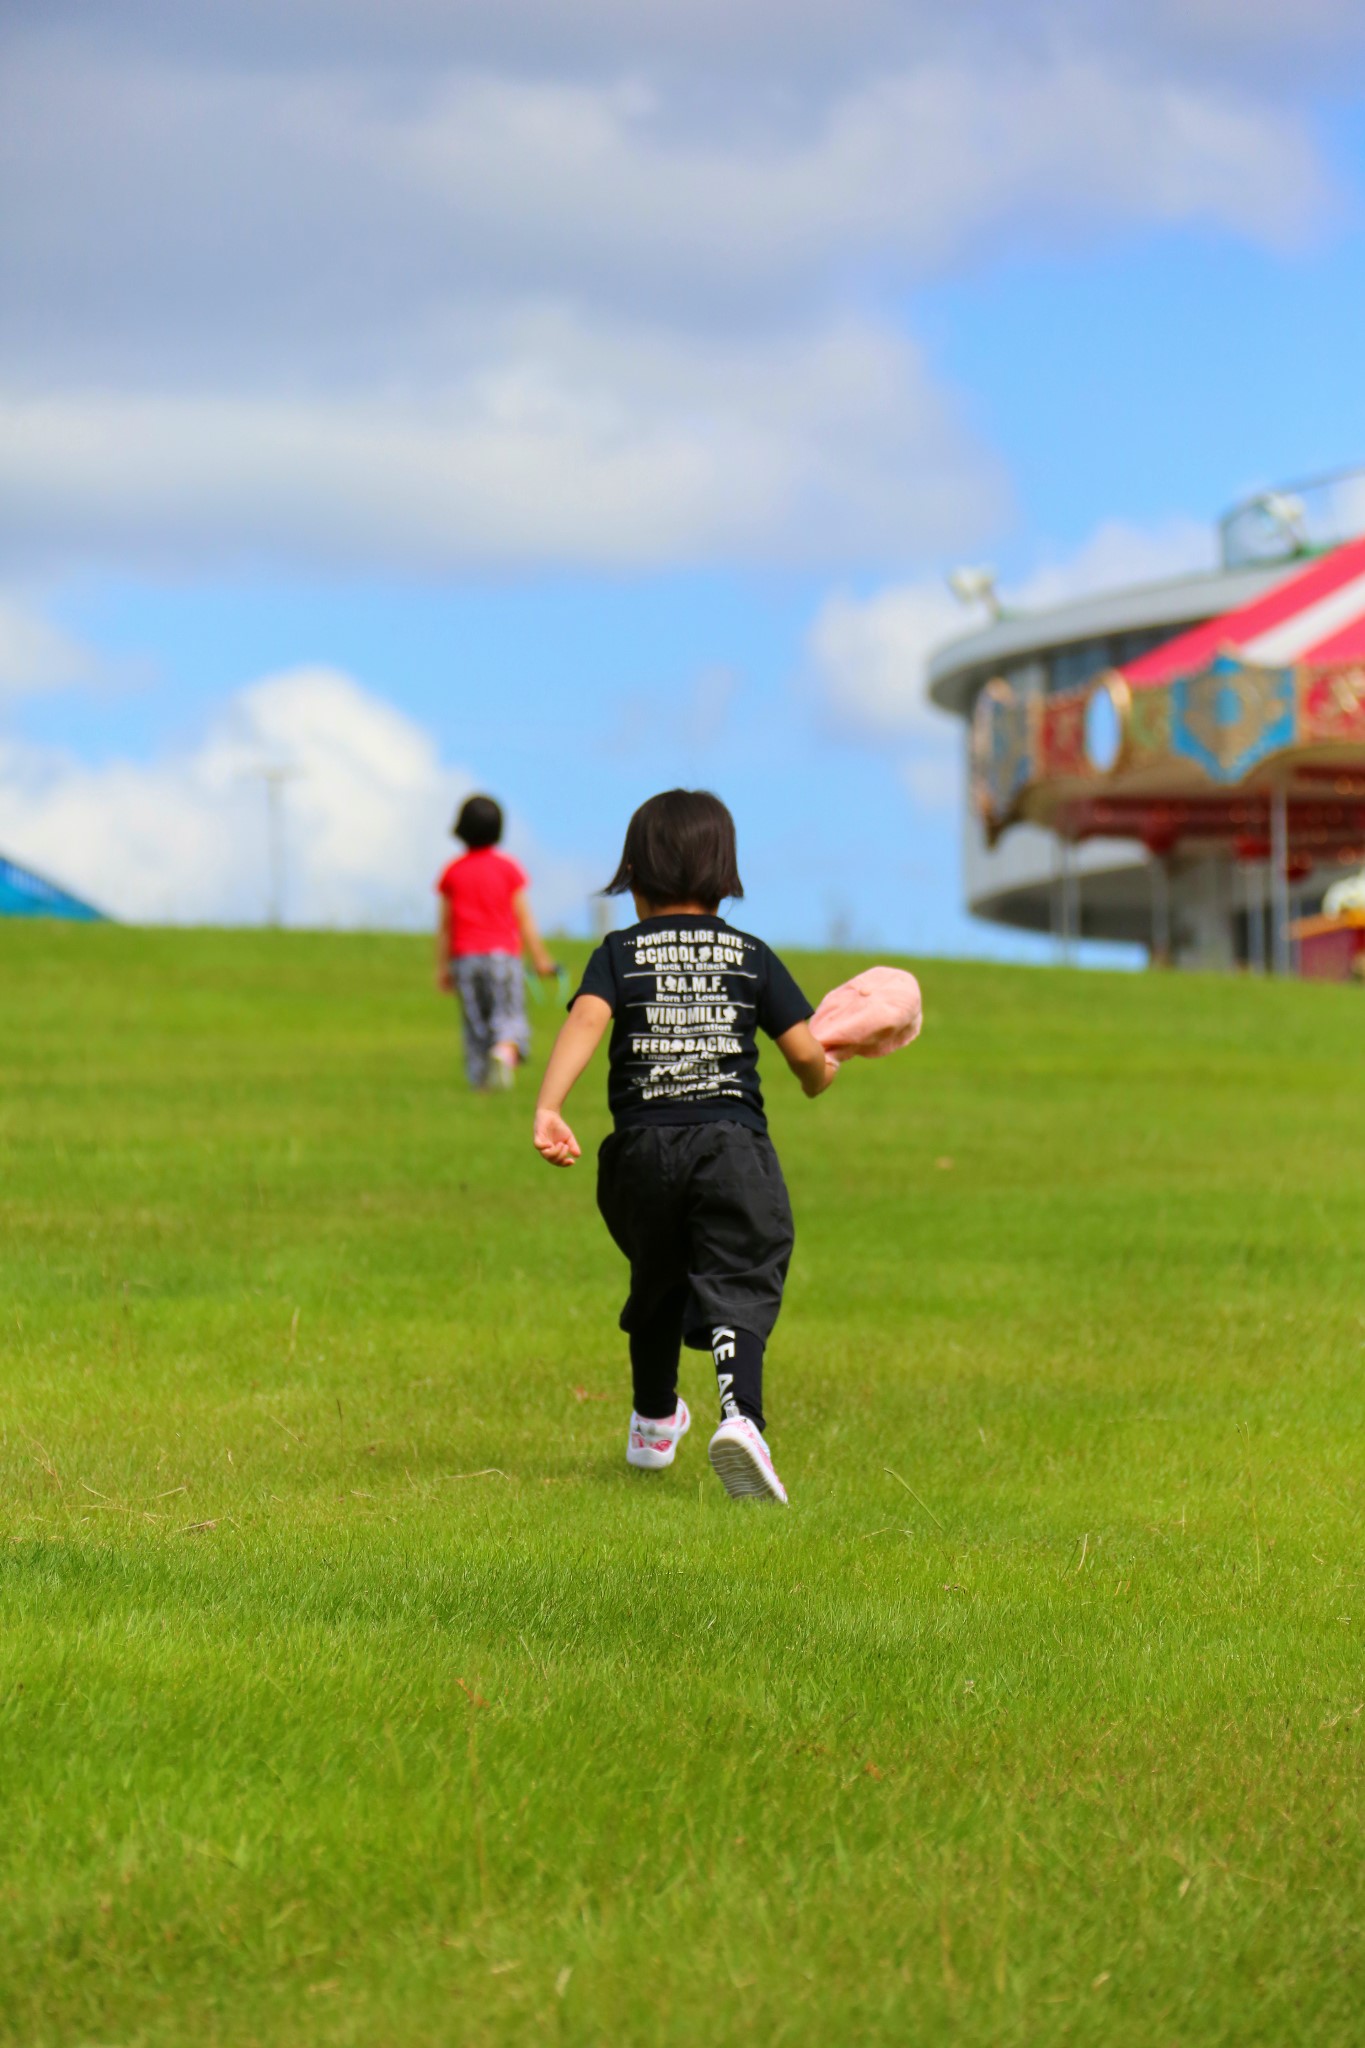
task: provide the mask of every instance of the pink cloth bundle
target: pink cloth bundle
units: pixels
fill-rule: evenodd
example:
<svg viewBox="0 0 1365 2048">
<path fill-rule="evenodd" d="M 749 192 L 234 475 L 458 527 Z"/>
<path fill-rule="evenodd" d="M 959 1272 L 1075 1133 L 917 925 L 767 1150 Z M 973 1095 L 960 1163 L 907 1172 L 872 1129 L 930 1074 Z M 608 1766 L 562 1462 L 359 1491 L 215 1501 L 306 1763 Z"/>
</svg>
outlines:
<svg viewBox="0 0 1365 2048">
<path fill-rule="evenodd" d="M 922 996 L 915 976 L 907 971 L 876 965 L 833 989 L 824 997 L 811 1020 L 811 1031 L 837 1065 L 853 1056 L 880 1058 L 908 1045 L 918 1036 L 922 1021 Z"/>
</svg>

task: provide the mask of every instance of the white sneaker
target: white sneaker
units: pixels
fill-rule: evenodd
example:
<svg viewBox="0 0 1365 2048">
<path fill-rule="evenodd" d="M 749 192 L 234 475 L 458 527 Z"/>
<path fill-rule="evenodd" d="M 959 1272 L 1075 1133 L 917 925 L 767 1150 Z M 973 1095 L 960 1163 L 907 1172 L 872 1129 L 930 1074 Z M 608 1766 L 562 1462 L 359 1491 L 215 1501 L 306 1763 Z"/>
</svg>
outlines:
<svg viewBox="0 0 1365 2048">
<path fill-rule="evenodd" d="M 749 1417 L 739 1414 L 723 1421 L 711 1440 L 708 1453 L 711 1464 L 731 1498 L 768 1500 L 787 1505 L 787 1492 L 774 1469 L 770 1452 L 762 1434 Z"/>
<path fill-rule="evenodd" d="M 673 1417 L 658 1420 L 642 1417 L 632 1410 L 626 1456 L 629 1465 L 642 1469 L 663 1469 L 673 1463 L 678 1443 L 690 1428 L 691 1417 L 685 1401 L 680 1396 Z"/>
<path fill-rule="evenodd" d="M 509 1044 L 499 1044 L 492 1048 L 489 1057 L 487 1073 L 487 1086 L 496 1093 L 513 1089 L 518 1058 L 516 1048 Z"/>
</svg>

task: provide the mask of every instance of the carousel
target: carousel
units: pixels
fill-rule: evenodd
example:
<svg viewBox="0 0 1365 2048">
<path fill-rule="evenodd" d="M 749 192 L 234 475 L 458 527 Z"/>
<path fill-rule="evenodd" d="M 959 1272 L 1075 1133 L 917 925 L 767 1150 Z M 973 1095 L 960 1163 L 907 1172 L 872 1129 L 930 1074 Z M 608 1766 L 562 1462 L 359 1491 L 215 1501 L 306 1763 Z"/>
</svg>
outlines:
<svg viewBox="0 0 1365 2048">
<path fill-rule="evenodd" d="M 992 844 L 1021 820 L 1044 826 L 1058 838 L 1064 893 L 1078 887 L 1068 852 L 1092 837 L 1140 840 L 1151 856 L 1153 959 L 1170 958 L 1169 864 L 1175 855 L 1227 853 L 1246 871 L 1249 897 L 1262 890 L 1269 923 L 1268 962 L 1278 972 L 1293 971 L 1297 937 L 1290 913 L 1290 889 L 1320 871 L 1365 866 L 1365 538 L 1301 565 L 1266 594 L 1070 691 L 1047 695 L 1017 690 L 1002 679 L 988 683 L 978 699 L 972 725 L 972 800 Z M 1344 946 L 1304 952 L 1305 971 L 1322 971 L 1317 961 L 1355 956 Z"/>
</svg>

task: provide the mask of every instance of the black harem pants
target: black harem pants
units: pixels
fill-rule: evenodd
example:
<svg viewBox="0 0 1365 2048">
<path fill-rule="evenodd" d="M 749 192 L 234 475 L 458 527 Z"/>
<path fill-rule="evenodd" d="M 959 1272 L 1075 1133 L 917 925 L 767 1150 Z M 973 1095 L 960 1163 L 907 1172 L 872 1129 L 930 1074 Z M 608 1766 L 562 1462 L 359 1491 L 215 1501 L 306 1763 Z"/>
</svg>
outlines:
<svg viewBox="0 0 1365 2048">
<path fill-rule="evenodd" d="M 657 1404 L 675 1389 L 680 1343 L 707 1350 L 718 1325 L 748 1332 L 762 1347 L 776 1323 L 794 1243 L 792 1212 L 780 1164 L 769 1137 L 744 1125 L 721 1121 L 691 1124 L 626 1127 L 605 1139 L 598 1158 L 598 1206 L 613 1238 L 630 1263 L 630 1291 L 619 1324 L 630 1335 L 638 1411 L 663 1415 L 672 1409 Z"/>
</svg>

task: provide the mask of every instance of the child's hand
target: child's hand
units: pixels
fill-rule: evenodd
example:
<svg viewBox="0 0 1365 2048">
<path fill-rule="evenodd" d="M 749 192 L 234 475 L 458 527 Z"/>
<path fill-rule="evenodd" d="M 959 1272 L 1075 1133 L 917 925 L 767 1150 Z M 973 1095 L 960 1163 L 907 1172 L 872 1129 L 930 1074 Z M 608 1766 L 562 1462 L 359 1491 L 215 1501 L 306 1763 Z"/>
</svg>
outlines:
<svg viewBox="0 0 1365 2048">
<path fill-rule="evenodd" d="M 558 1112 L 547 1109 L 538 1109 L 535 1116 L 533 1141 L 536 1149 L 548 1164 L 569 1168 L 581 1155 L 581 1148 L 568 1124 Z"/>
<path fill-rule="evenodd" d="M 778 1037 L 776 1043 L 808 1098 L 816 1097 L 831 1085 L 838 1072 L 838 1062 L 832 1058 L 805 1022 L 800 1022 Z"/>
</svg>

